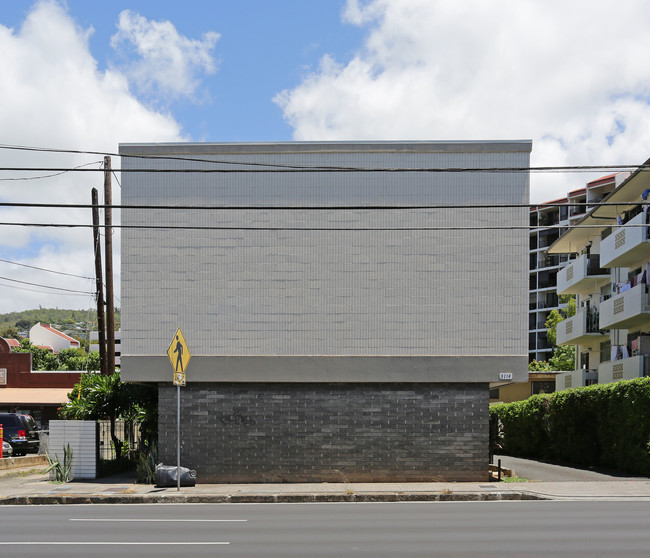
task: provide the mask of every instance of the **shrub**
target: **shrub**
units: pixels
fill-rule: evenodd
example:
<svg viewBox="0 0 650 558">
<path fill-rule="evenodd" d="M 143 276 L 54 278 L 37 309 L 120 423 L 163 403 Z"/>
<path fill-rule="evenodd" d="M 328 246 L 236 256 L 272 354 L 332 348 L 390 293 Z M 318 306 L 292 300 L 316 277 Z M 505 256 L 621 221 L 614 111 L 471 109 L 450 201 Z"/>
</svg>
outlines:
<svg viewBox="0 0 650 558">
<path fill-rule="evenodd" d="M 554 460 L 586 467 L 593 466 L 607 467 L 642 475 L 650 475 L 650 378 L 639 378 L 634 380 L 593 386 L 534 396 L 524 401 L 491 406 L 490 414 L 497 417 L 503 425 L 503 452 L 516 456 Z"/>
</svg>

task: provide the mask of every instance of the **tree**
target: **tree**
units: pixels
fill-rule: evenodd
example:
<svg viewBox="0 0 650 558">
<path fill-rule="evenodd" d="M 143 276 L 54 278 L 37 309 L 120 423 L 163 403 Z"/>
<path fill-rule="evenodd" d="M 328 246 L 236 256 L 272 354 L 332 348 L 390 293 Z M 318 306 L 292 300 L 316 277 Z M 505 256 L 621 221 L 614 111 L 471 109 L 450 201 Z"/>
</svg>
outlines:
<svg viewBox="0 0 650 558">
<path fill-rule="evenodd" d="M 529 371 L 552 371 L 551 365 L 546 361 L 541 361 L 533 360 L 529 365 Z"/>
<path fill-rule="evenodd" d="M 548 362 L 551 370 L 564 371 L 571 371 L 575 369 L 575 346 L 556 346 L 557 336 L 556 334 L 557 324 L 576 314 L 576 300 L 574 296 L 568 300 L 566 308 L 562 310 L 554 310 L 550 312 L 545 324 L 547 328 L 547 341 L 551 344 L 555 346 L 553 355 Z"/>
<path fill-rule="evenodd" d="M 554 309 L 549 314 L 545 322 L 547 330 L 547 340 L 550 345 L 554 346 L 553 356 L 547 361 L 532 361 L 529 365 L 529 371 L 571 371 L 575 369 L 575 346 L 556 346 L 557 337 L 556 332 L 557 324 L 570 317 L 576 315 L 576 299 L 572 296 L 560 297 L 560 302 L 568 304 L 565 308 L 561 310 Z"/>
<path fill-rule="evenodd" d="M 32 345 L 28 338 L 20 341 L 20 347 L 15 349 L 15 352 L 24 353 L 31 353 L 32 357 L 32 370 L 48 370 L 47 363 L 51 361 L 47 355 L 52 355 L 49 351 Z"/>
<path fill-rule="evenodd" d="M 14 339 L 18 337 L 18 331 L 16 327 L 7 326 L 1 330 L 0 331 L 0 337 L 8 339 Z"/>
<path fill-rule="evenodd" d="M 557 324 L 566 319 L 575 315 L 576 313 L 576 301 L 575 297 L 571 297 L 568 301 L 566 308 L 562 310 L 555 309 L 550 312 L 545 322 L 545 326 L 547 329 L 547 341 L 554 346 L 556 345 L 556 330 Z"/>
<path fill-rule="evenodd" d="M 121 457 L 121 443 L 115 432 L 116 420 L 121 419 L 128 421 L 141 423 L 142 438 L 149 441 L 155 436 L 157 428 L 157 391 L 155 386 L 123 383 L 120 379 L 119 370 L 112 375 L 108 376 L 92 373 L 83 374 L 80 383 L 75 385 L 72 392 L 68 394 L 69 401 L 59 409 L 59 415 L 64 419 L 81 420 L 95 420 L 108 419 L 110 423 L 111 438 L 115 448 L 117 459 Z"/>
<path fill-rule="evenodd" d="M 42 349 L 31 344 L 28 339 L 23 339 L 20 343 L 20 347 L 15 350 L 17 352 L 26 353 L 28 352 L 32 354 L 32 369 L 42 371 L 78 371 L 80 370 L 93 371 L 99 370 L 99 353 L 95 352 L 86 353 L 83 349 L 69 349 L 61 350 L 58 354 L 54 354 L 46 349 Z"/>
<path fill-rule="evenodd" d="M 559 346 L 555 348 L 553 355 L 548 362 L 550 370 L 559 371 L 571 371 L 575 370 L 575 346 Z"/>
</svg>

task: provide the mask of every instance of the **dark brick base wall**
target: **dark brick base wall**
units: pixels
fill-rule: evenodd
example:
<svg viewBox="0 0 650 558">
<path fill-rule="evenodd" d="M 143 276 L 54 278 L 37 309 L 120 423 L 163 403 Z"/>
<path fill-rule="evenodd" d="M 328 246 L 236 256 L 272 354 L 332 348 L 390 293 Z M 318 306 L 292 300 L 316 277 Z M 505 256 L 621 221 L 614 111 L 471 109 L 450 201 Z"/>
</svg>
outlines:
<svg viewBox="0 0 650 558">
<path fill-rule="evenodd" d="M 197 470 L 197 482 L 212 483 L 264 482 L 322 482 L 488 481 L 488 383 L 376 384 L 238 384 L 197 383 L 181 388 L 181 465 Z M 159 384 L 159 441 L 160 461 L 166 464 L 176 464 L 176 388 L 169 384 Z"/>
</svg>

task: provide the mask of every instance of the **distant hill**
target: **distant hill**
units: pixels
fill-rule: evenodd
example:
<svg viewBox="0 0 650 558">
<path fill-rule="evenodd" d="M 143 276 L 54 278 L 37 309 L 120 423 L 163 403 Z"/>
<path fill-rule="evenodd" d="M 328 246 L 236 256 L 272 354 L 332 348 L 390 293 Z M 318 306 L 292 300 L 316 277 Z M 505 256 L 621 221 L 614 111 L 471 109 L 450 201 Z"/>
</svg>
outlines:
<svg viewBox="0 0 650 558">
<path fill-rule="evenodd" d="M 27 331 L 35 324 L 39 322 L 51 324 L 58 329 L 76 329 L 81 328 L 86 331 L 86 323 L 91 322 L 87 327 L 88 331 L 97 330 L 97 314 L 96 310 L 75 310 L 52 308 L 38 308 L 40 309 L 29 310 L 4 314 L 0 314 L 0 332 L 8 327 L 15 328 L 20 331 Z M 119 329 L 120 319 L 120 314 L 118 309 L 115 314 L 116 330 Z"/>
</svg>

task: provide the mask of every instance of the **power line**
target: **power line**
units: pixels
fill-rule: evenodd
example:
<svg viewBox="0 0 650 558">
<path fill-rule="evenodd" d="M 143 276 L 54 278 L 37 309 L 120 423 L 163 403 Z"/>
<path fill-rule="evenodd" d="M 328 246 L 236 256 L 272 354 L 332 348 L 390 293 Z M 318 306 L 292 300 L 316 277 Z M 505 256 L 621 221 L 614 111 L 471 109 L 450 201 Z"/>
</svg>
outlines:
<svg viewBox="0 0 650 558">
<path fill-rule="evenodd" d="M 475 226 L 433 226 L 411 227 L 298 227 L 286 226 L 268 227 L 260 226 L 256 227 L 248 226 L 224 226 L 170 225 L 120 225 L 112 224 L 111 228 L 128 229 L 192 230 L 203 230 L 207 231 L 214 230 L 251 231 L 406 231 L 451 231 L 474 230 L 534 230 L 541 229 L 545 230 L 582 229 L 600 229 L 609 226 L 605 224 L 593 225 L 550 225 L 546 226 L 532 225 L 497 225 Z M 34 223 L 0 222 L 0 226 L 38 227 L 45 228 L 92 228 L 93 224 L 69 223 Z M 614 225 L 618 228 L 625 228 L 648 227 L 644 224 L 626 224 L 622 225 Z M 99 227 L 106 228 L 106 225 L 99 224 Z"/>
<path fill-rule="evenodd" d="M 214 164 L 242 165 L 251 167 L 260 166 L 279 168 L 334 168 L 326 166 L 317 167 L 291 164 L 274 163 L 266 162 L 266 163 L 251 161 L 234 161 L 174 155 L 156 155 L 134 154 L 125 154 L 105 152 L 81 150 L 72 150 L 11 145 L 0 145 L 0 149 L 40 152 L 70 154 L 81 154 L 111 156 L 124 158 L 152 160 L 170 160 L 188 162 L 196 162 Z"/>
<path fill-rule="evenodd" d="M 250 169 L 123 169 L 112 169 L 117 172 L 271 172 L 275 170 L 282 172 L 421 172 L 574 172 L 588 172 L 613 170 L 622 171 L 650 170 L 650 164 L 582 165 L 526 167 L 463 168 L 432 168 L 428 169 L 412 168 L 375 168 L 332 166 L 315 166 L 252 161 L 211 159 L 173 155 L 156 155 L 113 153 L 97 151 L 48 148 L 0 144 L 0 149 L 51 153 L 97 155 L 146 160 L 161 160 L 244 166 L 253 167 L 272 167 L 260 170 Z M 65 170 L 69 171 L 74 169 L 44 169 L 24 168 L 20 169 L 0 168 L 0 171 L 7 170 L 17 170 L 28 171 L 32 170 L 57 171 Z"/>
<path fill-rule="evenodd" d="M 50 178 L 62 175 L 72 171 L 80 169 L 87 166 L 96 164 L 102 161 L 95 161 L 90 163 L 86 163 L 77 167 L 71 168 L 73 169 L 64 170 L 52 174 L 33 177 L 22 177 L 4 178 L 0 178 L 0 181 L 26 181 L 37 180 L 46 178 Z"/>
<path fill-rule="evenodd" d="M 0 276 L 0 279 L 13 282 L 34 286 L 63 291 L 74 293 L 81 293 L 85 295 L 91 295 L 94 293 L 84 291 L 69 289 L 62 288 L 45 285 L 23 281 L 18 280 Z"/>
<path fill-rule="evenodd" d="M 113 171 L 112 170 L 112 174 L 118 185 L 121 189 L 121 183 L 117 176 L 117 174 Z"/>
<path fill-rule="evenodd" d="M 74 277 L 84 279 L 95 279 L 91 277 L 77 275 L 43 268 L 21 263 L 7 260 L 3 259 L 0 259 L 0 262 L 8 263 L 10 264 L 19 266 L 47 272 L 67 276 Z"/>
<path fill-rule="evenodd" d="M 347 205 L 343 206 L 319 205 L 300 206 L 296 205 L 279 206 L 257 205 L 167 205 L 135 204 L 98 204 L 97 207 L 101 209 L 192 210 L 208 211 L 227 210 L 294 211 L 341 211 L 374 210 L 418 210 L 441 209 L 479 209 L 538 208 L 540 204 L 506 203 L 480 203 L 478 204 L 441 204 L 419 205 Z M 68 203 L 64 204 L 29 202 L 0 202 L 0 207 L 39 208 L 92 209 L 93 204 L 80 204 Z M 579 202 L 551 204 L 544 204 L 544 208 L 555 207 L 581 207 L 622 206 L 648 203 L 638 200 L 633 201 L 601 202 Z"/>
<path fill-rule="evenodd" d="M 38 293 L 51 295 L 54 294 L 50 291 L 45 291 L 36 289 L 32 289 L 24 287 L 20 287 L 15 285 L 0 284 L 4 288 L 9 288 L 21 290 L 25 291 Z M 88 296 L 87 294 L 69 293 L 56 293 L 60 296 Z M 49 286 L 45 288 L 50 288 Z"/>
<path fill-rule="evenodd" d="M 128 173 L 185 174 L 261 174 L 280 173 L 284 174 L 305 173 L 393 173 L 397 174 L 406 173 L 517 173 L 521 172 L 540 173 L 561 173 L 607 171 L 609 170 L 646 172 L 650 170 L 650 165 L 612 165 L 608 166 L 598 165 L 522 167 L 419 167 L 415 168 L 403 167 L 326 167 L 254 168 L 235 169 L 229 168 L 210 169 L 206 168 L 175 168 L 171 169 L 153 168 L 131 168 L 111 169 L 115 172 Z M 0 167 L 0 172 L 104 172 L 104 169 L 48 167 Z M 246 165 L 247 163 L 236 162 L 226 164 L 239 165 Z M 271 167 L 271 163 L 260 163 L 260 166 Z"/>
</svg>

